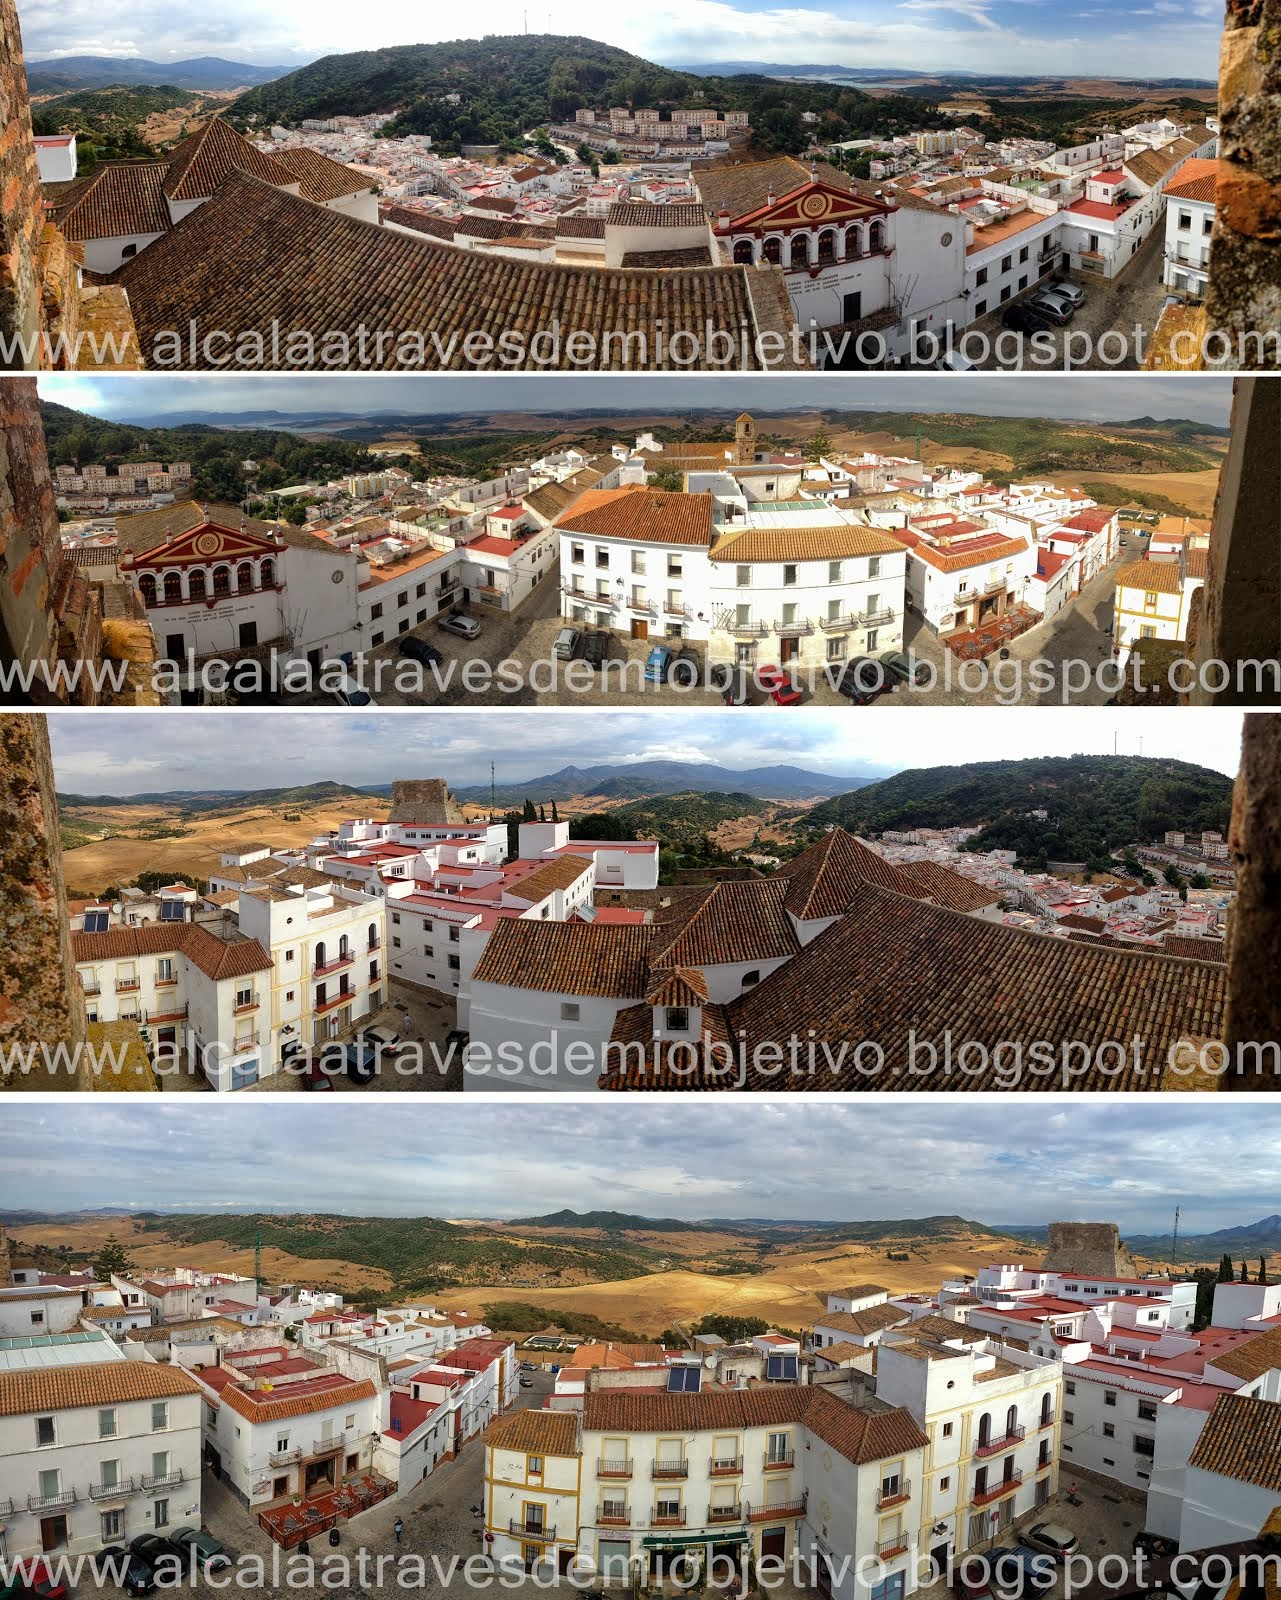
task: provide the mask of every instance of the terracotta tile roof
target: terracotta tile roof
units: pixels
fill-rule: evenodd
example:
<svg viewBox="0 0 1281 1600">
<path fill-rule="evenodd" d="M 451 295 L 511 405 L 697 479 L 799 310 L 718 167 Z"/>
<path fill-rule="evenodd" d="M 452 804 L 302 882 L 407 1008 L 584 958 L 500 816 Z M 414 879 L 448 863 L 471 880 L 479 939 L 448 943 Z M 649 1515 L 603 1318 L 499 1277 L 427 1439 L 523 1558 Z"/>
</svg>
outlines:
<svg viewBox="0 0 1281 1600">
<path fill-rule="evenodd" d="M 573 1411 L 555 1411 L 547 1409 L 523 1409 L 494 1423 L 484 1434 L 486 1447 L 493 1449 L 501 1449 L 545 1456 L 572 1457 L 579 1455 L 577 1413 Z"/>
<path fill-rule="evenodd" d="M 467 337 L 488 337 L 490 365 L 504 333 L 526 339 L 557 324 L 561 343 L 560 366 L 584 370 L 581 334 L 594 339 L 594 370 L 689 369 L 687 349 L 673 362 L 669 342 L 678 331 L 693 333 L 705 344 L 708 326 L 739 338 L 774 325 L 784 310 L 768 286 L 769 273 L 729 265 L 684 271 L 638 272 L 521 260 L 459 249 L 368 223 L 284 192 L 239 170 L 226 176 L 213 196 L 112 277 L 128 291 L 143 350 L 163 349 L 171 366 L 191 360 L 186 333 L 192 323 L 197 344 L 212 331 L 236 329 L 237 346 L 226 354 L 229 368 L 312 370 L 339 363 L 324 341 L 367 333 L 366 365 L 405 370 L 403 337 L 420 341 L 422 370 L 472 369 L 479 363 Z M 310 334 L 313 347 L 300 351 L 291 338 Z M 183 350 L 163 337 L 183 329 Z M 779 271 L 777 287 L 786 298 L 786 286 Z M 380 351 L 373 336 L 386 334 Z"/>
<path fill-rule="evenodd" d="M 904 888 L 899 869 L 844 830 L 837 827 L 780 869 L 775 878 L 786 882 L 786 910 L 801 921 L 834 917 L 844 912 L 859 885 L 870 882 L 902 893 Z"/>
<path fill-rule="evenodd" d="M 257 940 L 246 938 L 223 941 L 199 924 L 189 923 L 172 924 L 155 923 L 133 928 L 113 929 L 103 933 L 72 933 L 73 958 L 78 963 L 125 959 L 170 952 L 181 953 L 214 981 L 243 977 L 272 969 L 272 958 Z"/>
<path fill-rule="evenodd" d="M 298 1392 L 291 1394 L 287 1391 L 277 1396 L 276 1391 L 245 1391 L 234 1386 L 223 1387 L 220 1395 L 221 1403 L 252 1423 L 272 1423 L 332 1409 L 364 1400 L 376 1398 L 377 1391 L 373 1382 L 366 1379 L 333 1384 L 314 1389 L 305 1383 L 294 1386 Z"/>
<path fill-rule="evenodd" d="M 931 1314 L 916 1320 L 911 1326 L 911 1332 L 915 1335 L 927 1336 L 937 1341 L 956 1340 L 968 1345 L 978 1343 L 991 1336 L 981 1331 L 938 1315 Z"/>
<path fill-rule="evenodd" d="M 548 992 L 638 1000 L 643 996 L 647 980 L 647 957 L 655 935 L 652 925 L 590 925 L 550 923 L 513 919 L 498 923 L 473 973 L 473 983 L 493 983 Z"/>
<path fill-rule="evenodd" d="M 644 997 L 645 1003 L 650 1006 L 673 1007 L 701 1007 L 708 999 L 707 985 L 701 972 L 687 968 L 657 969 L 653 974 Z"/>
<path fill-rule="evenodd" d="M 836 1295 L 853 1299 L 888 1293 L 885 1286 L 873 1283 L 863 1283 L 829 1292 Z"/>
<path fill-rule="evenodd" d="M 1226 968 L 1138 950 L 1050 937 L 973 918 L 866 884 L 856 889 L 848 911 L 783 967 L 729 1006 L 730 1025 L 743 1032 L 748 1052 L 760 1041 L 806 1036 L 811 1028 L 820 1042 L 872 1041 L 885 1051 L 885 1072 L 857 1088 L 938 1089 L 939 1073 L 903 1076 L 910 1038 L 941 1048 L 945 1036 L 994 1048 L 999 1044 L 1072 1041 L 1087 1049 L 1141 1037 L 1142 1061 L 1095 1063 L 1065 1084 L 1053 1075 L 1034 1078 L 1025 1088 L 1158 1089 L 1168 1051 L 1184 1041 L 1221 1037 L 1226 993 Z M 991 1071 L 951 1077 L 948 1088 L 974 1090 L 998 1086 Z M 774 1080 L 768 1088 L 805 1084 Z M 835 1080 L 823 1087 L 850 1087 Z"/>
<path fill-rule="evenodd" d="M 1186 162 L 1175 181 L 1166 186 L 1165 193 L 1172 198 L 1214 203 L 1219 162 L 1213 159 L 1197 158 Z"/>
<path fill-rule="evenodd" d="M 1208 575 L 1209 553 L 1208 549 L 1197 547 L 1186 549 L 1184 560 L 1184 569 L 1186 577 L 1205 579 Z"/>
<path fill-rule="evenodd" d="M 1016 537 L 996 537 L 962 540 L 953 546 L 936 545 L 917 535 L 910 528 L 903 530 L 903 542 L 908 544 L 913 554 L 937 570 L 946 573 L 954 573 L 1016 556 L 1028 550 L 1027 540 Z"/>
<path fill-rule="evenodd" d="M 400 206 L 380 208 L 380 214 L 385 221 L 449 243 L 453 242 L 455 234 L 455 219 L 446 218 Z"/>
<path fill-rule="evenodd" d="M 1226 944 L 1222 939 L 1168 935 L 1164 938 L 1162 948 L 1166 954 L 1179 957 L 1222 963 L 1226 961 Z"/>
<path fill-rule="evenodd" d="M 374 179 L 307 147 L 300 146 L 277 152 L 271 158 L 299 184 L 299 191 L 303 197 L 322 204 L 332 200 L 374 189 Z"/>
<path fill-rule="evenodd" d="M 678 249 L 656 249 L 625 252 L 621 259 L 622 269 L 685 269 L 710 267 L 712 263 L 711 250 L 704 245 Z"/>
<path fill-rule="evenodd" d="M 739 532 L 725 531 L 712 550 L 712 561 L 730 563 L 823 561 L 885 554 L 902 554 L 904 545 L 885 530 L 869 526 L 837 524 L 828 527 L 784 528 L 750 528 Z"/>
<path fill-rule="evenodd" d="M 605 223 L 603 218 L 589 216 L 572 212 L 558 217 L 556 225 L 557 238 L 576 239 L 603 239 Z"/>
<path fill-rule="evenodd" d="M 1213 1365 L 1246 1383 L 1253 1381 L 1271 1369 L 1281 1369 L 1281 1327 L 1275 1327 L 1245 1341 L 1225 1353 L 1214 1358 Z"/>
<path fill-rule="evenodd" d="M 650 929 L 653 939 L 650 957 L 652 966 L 688 968 L 793 956 L 801 946 L 785 908 L 786 882 L 777 877 L 718 883 L 706 890 L 696 890 L 657 913 Z"/>
<path fill-rule="evenodd" d="M 695 1394 L 643 1393 L 605 1390 L 584 1395 L 583 1432 L 614 1434 L 665 1434 L 715 1430 L 728 1431 L 793 1424 L 801 1425 L 854 1464 L 867 1464 L 927 1448 L 928 1439 L 903 1407 L 873 1414 L 859 1409 L 824 1390 L 807 1386 L 778 1385 L 740 1391 L 706 1391 Z"/>
<path fill-rule="evenodd" d="M 870 1353 L 868 1347 L 848 1341 L 835 1341 L 815 1351 L 816 1357 L 825 1361 L 841 1364 L 851 1359 L 867 1357 Z"/>
<path fill-rule="evenodd" d="M 606 213 L 606 226 L 656 228 L 695 228 L 706 225 L 707 219 L 703 206 L 695 202 L 660 204 L 642 202 L 620 201 L 610 205 Z"/>
<path fill-rule="evenodd" d="M 663 1347 L 655 1343 L 612 1342 L 608 1344 L 593 1343 L 579 1346 L 572 1355 L 575 1366 L 587 1369 L 599 1367 L 625 1367 L 643 1363 L 661 1364 L 666 1356 Z"/>
<path fill-rule="evenodd" d="M 1260 1398 L 1224 1395 L 1218 1398 L 1189 1458 L 1190 1467 L 1272 1491 L 1281 1491 L 1281 1404 Z"/>
<path fill-rule="evenodd" d="M 163 188 L 166 165 L 161 162 L 109 163 L 58 196 L 52 217 L 65 237 L 75 242 L 164 233 L 172 226 Z"/>
<path fill-rule="evenodd" d="M 275 537 L 281 530 L 278 524 L 246 518 L 240 508 L 228 504 L 185 499 L 151 510 L 118 517 L 116 524 L 117 539 L 121 549 L 138 556 L 166 543 L 176 535 L 192 531 L 205 524 L 236 531 L 244 524 L 247 531 L 258 535 Z"/>
<path fill-rule="evenodd" d="M 563 891 L 572 888 L 592 867 L 592 861 L 582 856 L 564 855 L 547 861 L 527 875 L 512 882 L 506 891 L 513 897 L 535 902 L 559 890 Z"/>
<path fill-rule="evenodd" d="M 1122 165 L 1127 172 L 1150 189 L 1163 177 L 1199 148 L 1203 141 L 1181 136 L 1159 149 L 1146 149 L 1124 159 Z"/>
<path fill-rule="evenodd" d="M 854 1313 L 825 1311 L 816 1316 L 814 1325 L 854 1334 L 867 1335 L 910 1322 L 910 1313 L 890 1304 L 881 1304 Z"/>
<path fill-rule="evenodd" d="M 214 117 L 177 146 L 167 166 L 163 185 L 165 194 L 173 201 L 207 200 L 231 172 L 250 174 L 273 186 L 292 184 L 297 179 L 273 157 L 261 152 L 220 117 Z"/>
<path fill-rule="evenodd" d="M 149 1400 L 201 1394 L 200 1385 L 181 1368 L 148 1361 L 115 1360 L 98 1364 L 0 1372 L 0 1415 L 26 1415 L 40 1412 L 123 1404 L 137 1400 Z"/>
<path fill-rule="evenodd" d="M 707 214 L 714 219 L 724 208 L 733 219 L 745 216 L 765 206 L 771 191 L 777 199 L 811 182 L 811 170 L 791 156 L 780 156 L 763 161 L 710 167 L 695 167 L 692 174 Z M 849 188 L 849 181 L 842 176 L 837 180 L 840 187 Z"/>
<path fill-rule="evenodd" d="M 554 520 L 576 497 L 573 490 L 558 482 L 550 482 L 522 497 L 526 508 L 547 519 Z"/>
<path fill-rule="evenodd" d="M 713 498 L 710 493 L 690 495 L 632 485 L 620 489 L 584 491 L 556 521 L 557 528 L 565 532 L 651 543 L 710 547 L 713 534 Z"/>
<path fill-rule="evenodd" d="M 1175 594 L 1181 593 L 1183 581 L 1179 563 L 1173 560 L 1163 561 L 1140 561 L 1127 564 L 1117 569 L 1114 575 L 1114 583 L 1117 590 L 1125 588 L 1136 590 Z"/>
<path fill-rule="evenodd" d="M 1001 893 L 929 860 L 902 864 L 899 870 L 908 887 L 907 891 L 917 898 L 961 912 L 974 912 L 1001 902 Z"/>
</svg>

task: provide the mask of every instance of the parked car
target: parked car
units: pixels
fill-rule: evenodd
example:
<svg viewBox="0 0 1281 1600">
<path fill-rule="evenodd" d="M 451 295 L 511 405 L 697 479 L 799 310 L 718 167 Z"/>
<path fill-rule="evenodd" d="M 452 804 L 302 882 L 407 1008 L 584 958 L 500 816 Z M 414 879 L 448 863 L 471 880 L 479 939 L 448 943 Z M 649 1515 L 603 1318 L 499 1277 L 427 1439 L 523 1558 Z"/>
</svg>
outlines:
<svg viewBox="0 0 1281 1600">
<path fill-rule="evenodd" d="M 392 1028 L 386 1025 L 375 1025 L 362 1030 L 363 1039 L 366 1044 L 379 1051 L 388 1050 L 401 1043 L 401 1035 Z"/>
<path fill-rule="evenodd" d="M 377 1052 L 370 1048 L 353 1043 L 342 1047 L 342 1058 L 345 1063 L 346 1075 L 355 1082 L 366 1083 L 372 1080 L 377 1071 Z"/>
<path fill-rule="evenodd" d="M 1085 302 L 1086 296 L 1084 291 L 1077 285 L 1060 277 L 1054 277 L 1046 287 L 1048 291 L 1063 299 L 1067 300 L 1074 308 L 1080 308 Z"/>
<path fill-rule="evenodd" d="M 342 677 L 332 690 L 334 697 L 341 703 L 352 707 L 365 708 L 376 706 L 374 699 L 359 683 L 351 673 L 344 670 Z"/>
<path fill-rule="evenodd" d="M 687 647 L 683 647 L 675 652 L 668 667 L 667 680 L 683 687 L 693 687 L 698 683 L 701 673 L 701 663 L 697 652 Z"/>
<path fill-rule="evenodd" d="M 462 612 L 452 612 L 438 620 L 438 625 L 442 630 L 469 640 L 473 640 L 479 637 L 482 631 L 480 623 Z"/>
<path fill-rule="evenodd" d="M 582 651 L 583 643 L 583 633 L 576 628 L 566 627 L 558 631 L 553 646 L 553 655 L 557 660 L 574 660 Z"/>
<path fill-rule="evenodd" d="M 747 674 L 746 669 L 719 662 L 709 669 L 709 682 L 711 687 L 720 694 L 724 703 L 728 706 L 740 706 L 747 703 Z"/>
<path fill-rule="evenodd" d="M 141 1534 L 130 1540 L 129 1546 L 130 1552 L 145 1561 L 155 1573 L 162 1561 L 169 1563 L 165 1576 L 171 1576 L 174 1562 L 185 1565 L 183 1551 L 166 1537 L 154 1534 Z"/>
<path fill-rule="evenodd" d="M 172 1542 L 182 1548 L 189 1561 L 194 1557 L 196 1568 L 205 1572 L 222 1570 L 231 1567 L 231 1561 L 220 1542 L 205 1530 L 184 1526 L 173 1533 Z"/>
<path fill-rule="evenodd" d="M 399 656 L 415 659 L 425 666 L 443 662 L 445 658 L 441 652 L 429 643 L 411 634 L 401 636 L 398 645 Z"/>
<path fill-rule="evenodd" d="M 930 363 L 931 369 L 939 371 L 953 371 L 962 372 L 975 370 L 975 364 L 959 351 L 952 349 L 945 349 Z"/>
<path fill-rule="evenodd" d="M 1049 329 L 1050 325 L 1049 321 L 1029 304 L 1019 302 L 1007 307 L 1002 316 L 1002 325 L 1028 335 L 1032 335 Z"/>
<path fill-rule="evenodd" d="M 534 1381 L 531 1377 L 523 1376 L 519 1380 L 519 1386 L 522 1388 L 532 1388 L 534 1385 Z"/>
<path fill-rule="evenodd" d="M 657 683 L 665 683 L 673 653 L 668 647 L 656 644 L 649 653 L 646 663 L 644 674 L 646 681 Z"/>
<path fill-rule="evenodd" d="M 1015 1546 L 993 1549 L 988 1555 L 992 1587 L 997 1594 L 1037 1597 L 1044 1595 L 1053 1585 L 1057 1571 L 1053 1558 L 1023 1546 Z"/>
<path fill-rule="evenodd" d="M 120 1545 L 110 1545 L 91 1557 L 95 1575 L 100 1580 L 109 1579 L 115 1582 L 128 1596 L 143 1596 L 153 1593 L 157 1586 L 154 1569 L 143 1557 Z M 0 1588 L 0 1596 L 5 1592 Z"/>
<path fill-rule="evenodd" d="M 36 1561 L 29 1566 L 24 1578 L 20 1580 L 19 1592 L 27 1596 L 35 1596 L 42 1600 L 65 1600 L 71 1592 L 63 1581 L 56 1577 L 47 1564 L 42 1561 Z"/>
<path fill-rule="evenodd" d="M 584 645 L 583 654 L 584 658 L 593 668 L 598 670 L 602 668 L 608 653 L 608 634 L 598 631 L 587 634 Z"/>
<path fill-rule="evenodd" d="M 1061 325 L 1070 322 L 1075 313 L 1075 308 L 1068 301 L 1053 294 L 1048 290 L 1042 290 L 1031 297 L 1027 303 L 1029 307 L 1039 315 L 1048 319 L 1052 322 Z"/>
<path fill-rule="evenodd" d="M 523 1361 L 519 1364 L 522 1371 L 533 1372 L 537 1370 L 537 1367 L 535 1363 L 527 1361 Z"/>
<path fill-rule="evenodd" d="M 1020 1543 L 1033 1550 L 1045 1553 L 1061 1560 L 1076 1551 L 1079 1543 L 1076 1535 L 1063 1525 L 1049 1522 L 1032 1525 L 1022 1530 L 1019 1536 Z"/>
<path fill-rule="evenodd" d="M 975 1579 L 968 1576 L 963 1562 L 957 1573 L 953 1589 L 955 1600 L 992 1600 L 992 1592 L 989 1582 L 985 1579 Z"/>
<path fill-rule="evenodd" d="M 758 683 L 775 705 L 791 707 L 801 703 L 803 696 L 792 680 L 778 665 L 769 665 L 759 668 L 756 675 Z"/>
<path fill-rule="evenodd" d="M 930 672 L 926 663 L 915 662 L 907 655 L 902 652 L 883 652 L 879 657 L 879 662 L 889 675 L 905 683 L 923 684 L 929 680 Z"/>
<path fill-rule="evenodd" d="M 881 662 L 869 657 L 856 657 L 842 664 L 835 674 L 829 669 L 829 680 L 836 691 L 855 705 L 869 705 L 884 693 L 893 692 L 897 687 L 898 679 L 890 674 Z"/>
</svg>

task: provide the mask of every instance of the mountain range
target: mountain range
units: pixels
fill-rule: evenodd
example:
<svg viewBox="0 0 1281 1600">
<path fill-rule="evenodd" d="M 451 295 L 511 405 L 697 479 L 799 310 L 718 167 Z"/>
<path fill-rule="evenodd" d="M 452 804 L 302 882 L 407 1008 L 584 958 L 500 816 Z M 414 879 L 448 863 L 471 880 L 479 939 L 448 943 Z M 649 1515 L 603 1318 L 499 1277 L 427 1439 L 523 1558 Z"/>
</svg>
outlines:
<svg viewBox="0 0 1281 1600">
<path fill-rule="evenodd" d="M 134 85 L 165 85 L 194 90 L 222 91 L 259 85 L 279 77 L 290 69 L 280 66 L 258 66 L 205 56 L 161 63 L 140 57 L 75 55 L 26 62 L 28 85 L 31 94 L 53 94 L 72 90 Z"/>
<path fill-rule="evenodd" d="M 495 795 L 499 806 L 519 806 L 526 798 L 536 804 L 587 795 L 623 799 L 659 794 L 730 791 L 768 799 L 803 799 L 837 795 L 874 778 L 851 779 L 784 764 L 744 769 L 726 768 L 712 762 L 649 761 L 602 765 L 581 769 L 570 765 L 550 774 L 496 786 Z M 455 796 L 461 803 L 488 804 L 491 795 L 488 784 L 456 789 Z"/>
</svg>

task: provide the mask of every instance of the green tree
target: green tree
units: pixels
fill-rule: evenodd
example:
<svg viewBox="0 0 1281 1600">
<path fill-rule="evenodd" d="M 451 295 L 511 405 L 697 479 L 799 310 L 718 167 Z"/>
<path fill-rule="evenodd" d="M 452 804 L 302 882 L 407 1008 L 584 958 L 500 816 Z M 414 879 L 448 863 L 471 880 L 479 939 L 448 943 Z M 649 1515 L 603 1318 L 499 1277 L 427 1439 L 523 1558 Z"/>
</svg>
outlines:
<svg viewBox="0 0 1281 1600">
<path fill-rule="evenodd" d="M 129 1276 L 134 1269 L 133 1263 L 123 1246 L 114 1235 L 109 1235 L 91 1264 L 96 1279 L 102 1282 L 108 1282 L 113 1275 Z"/>
<path fill-rule="evenodd" d="M 1259 1270 L 1257 1280 L 1258 1285 L 1265 1285 L 1269 1282 L 1267 1270 L 1267 1256 L 1261 1256 L 1259 1264 Z"/>
<path fill-rule="evenodd" d="M 1235 1275 L 1233 1264 L 1230 1254 L 1225 1252 L 1220 1263 L 1218 1281 L 1222 1283 L 1230 1283 L 1234 1281 Z"/>
<path fill-rule="evenodd" d="M 805 459 L 811 463 L 818 463 L 820 459 L 829 456 L 831 451 L 831 443 L 827 433 L 821 430 L 810 437 L 805 447 Z"/>
<path fill-rule="evenodd" d="M 1239 1281 L 1242 1283 L 1248 1283 L 1250 1280 L 1246 1262 L 1242 1260 L 1240 1267 Z"/>
<path fill-rule="evenodd" d="M 663 469 L 647 475 L 647 486 L 666 492 L 679 493 L 684 491 L 684 476 L 680 471 L 673 469 Z"/>
</svg>

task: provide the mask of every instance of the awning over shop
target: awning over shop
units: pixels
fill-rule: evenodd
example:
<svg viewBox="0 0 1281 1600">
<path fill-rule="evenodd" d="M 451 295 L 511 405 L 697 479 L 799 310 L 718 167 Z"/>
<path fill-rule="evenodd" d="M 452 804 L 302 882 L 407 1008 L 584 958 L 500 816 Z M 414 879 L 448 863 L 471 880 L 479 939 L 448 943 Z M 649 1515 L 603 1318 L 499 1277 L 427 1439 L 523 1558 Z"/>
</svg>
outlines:
<svg viewBox="0 0 1281 1600">
<path fill-rule="evenodd" d="M 714 1545 L 749 1542 L 749 1535 L 745 1529 L 718 1529 L 714 1532 L 693 1533 L 646 1536 L 642 1541 L 643 1548 L 675 1548 L 706 1545 Z"/>
</svg>

